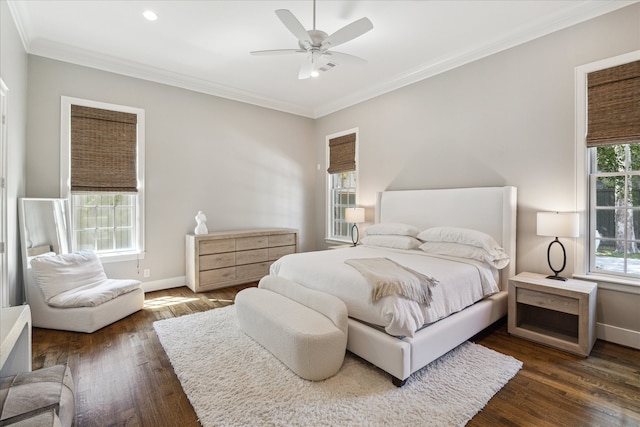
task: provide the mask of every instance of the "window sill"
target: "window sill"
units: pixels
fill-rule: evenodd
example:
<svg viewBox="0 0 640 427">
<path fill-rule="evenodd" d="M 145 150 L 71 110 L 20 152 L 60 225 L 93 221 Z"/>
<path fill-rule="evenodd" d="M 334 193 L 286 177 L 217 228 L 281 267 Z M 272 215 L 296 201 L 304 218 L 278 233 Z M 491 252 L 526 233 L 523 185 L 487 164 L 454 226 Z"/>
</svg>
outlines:
<svg viewBox="0 0 640 427">
<path fill-rule="evenodd" d="M 325 243 L 331 245 L 341 245 L 346 244 L 353 245 L 353 243 L 351 239 L 346 239 L 342 240 L 338 239 L 325 238 Z"/>
<path fill-rule="evenodd" d="M 577 279 L 590 281 L 599 283 L 597 288 L 633 294 L 640 294 L 640 280 L 637 280 L 611 276 L 594 274 L 575 274 L 571 277 Z"/>
<path fill-rule="evenodd" d="M 102 263 L 112 263 L 119 262 L 132 261 L 144 259 L 144 252 L 140 253 L 134 252 L 124 252 L 122 253 L 98 254 L 98 256 Z"/>
</svg>

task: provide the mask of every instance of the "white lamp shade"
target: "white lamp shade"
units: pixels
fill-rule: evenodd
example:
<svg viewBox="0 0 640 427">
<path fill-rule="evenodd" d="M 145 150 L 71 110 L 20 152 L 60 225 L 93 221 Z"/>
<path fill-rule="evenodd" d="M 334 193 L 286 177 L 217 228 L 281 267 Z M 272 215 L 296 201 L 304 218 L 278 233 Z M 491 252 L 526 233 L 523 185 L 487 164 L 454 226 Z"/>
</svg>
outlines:
<svg viewBox="0 0 640 427">
<path fill-rule="evenodd" d="M 360 223 L 364 222 L 365 218 L 365 209 L 363 208 L 346 208 L 345 211 L 345 218 L 346 222 L 351 223 Z"/>
<path fill-rule="evenodd" d="M 537 235 L 555 237 L 579 237 L 579 216 L 577 213 L 567 212 L 537 212 Z"/>
</svg>

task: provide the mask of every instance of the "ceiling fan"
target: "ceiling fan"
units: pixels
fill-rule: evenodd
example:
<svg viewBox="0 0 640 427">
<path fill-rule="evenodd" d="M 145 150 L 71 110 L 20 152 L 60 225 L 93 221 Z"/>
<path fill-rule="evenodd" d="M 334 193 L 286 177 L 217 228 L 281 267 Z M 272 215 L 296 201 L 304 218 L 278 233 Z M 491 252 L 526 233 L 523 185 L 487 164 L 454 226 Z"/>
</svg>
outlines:
<svg viewBox="0 0 640 427">
<path fill-rule="evenodd" d="M 275 55 L 301 53 L 307 55 L 298 75 L 298 79 L 306 79 L 312 76 L 317 76 L 318 70 L 330 69 L 338 63 L 366 63 L 367 61 L 356 56 L 330 50 L 330 49 L 359 37 L 373 28 L 371 21 L 367 18 L 362 18 L 343 27 L 330 35 L 323 31 L 316 29 L 316 1 L 313 0 L 313 30 L 306 30 L 297 18 L 288 9 L 280 9 L 275 11 L 276 15 L 293 35 L 298 39 L 299 49 L 284 49 L 252 51 L 251 55 Z"/>
</svg>

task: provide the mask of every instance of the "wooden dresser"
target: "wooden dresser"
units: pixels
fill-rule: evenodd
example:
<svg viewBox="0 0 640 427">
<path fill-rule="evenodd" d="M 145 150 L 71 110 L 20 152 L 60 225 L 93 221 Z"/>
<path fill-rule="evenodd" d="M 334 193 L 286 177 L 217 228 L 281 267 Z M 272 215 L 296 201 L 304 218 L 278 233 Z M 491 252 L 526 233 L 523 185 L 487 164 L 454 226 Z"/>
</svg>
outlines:
<svg viewBox="0 0 640 427">
<path fill-rule="evenodd" d="M 187 234 L 186 239 L 186 275 L 188 287 L 195 292 L 198 292 L 257 281 L 269 273 L 269 266 L 276 260 L 285 255 L 298 252 L 298 230 L 286 228 L 270 228 L 268 229 L 258 229 L 215 232 L 204 235 Z"/>
</svg>

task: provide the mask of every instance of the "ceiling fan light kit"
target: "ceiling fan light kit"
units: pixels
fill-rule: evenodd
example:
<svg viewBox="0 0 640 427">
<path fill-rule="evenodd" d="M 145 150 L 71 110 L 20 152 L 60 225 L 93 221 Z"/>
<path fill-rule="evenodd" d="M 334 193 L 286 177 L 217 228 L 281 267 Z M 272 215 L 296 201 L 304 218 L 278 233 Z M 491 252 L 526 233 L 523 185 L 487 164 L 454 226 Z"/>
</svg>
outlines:
<svg viewBox="0 0 640 427">
<path fill-rule="evenodd" d="M 276 55 L 302 53 L 306 55 L 305 61 L 302 65 L 298 75 L 298 79 L 306 79 L 319 75 L 319 71 L 328 71 L 340 63 L 351 64 L 365 64 L 367 61 L 359 57 L 344 53 L 329 50 L 330 49 L 359 37 L 372 29 L 373 25 L 368 18 L 362 18 L 343 27 L 330 35 L 323 31 L 316 29 L 316 5 L 313 1 L 313 29 L 307 31 L 297 18 L 288 9 L 279 9 L 274 12 L 287 28 L 298 40 L 299 49 L 282 49 L 255 51 L 249 52 L 253 55 Z"/>
</svg>

